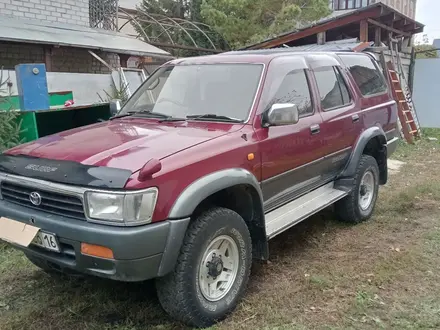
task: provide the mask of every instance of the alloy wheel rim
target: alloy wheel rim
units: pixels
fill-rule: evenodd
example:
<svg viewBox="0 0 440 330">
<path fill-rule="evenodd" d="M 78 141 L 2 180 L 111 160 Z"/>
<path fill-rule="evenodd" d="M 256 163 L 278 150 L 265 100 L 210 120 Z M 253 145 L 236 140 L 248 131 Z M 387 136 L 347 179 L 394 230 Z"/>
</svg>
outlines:
<svg viewBox="0 0 440 330">
<path fill-rule="evenodd" d="M 359 189 L 359 205 L 361 209 L 365 211 L 366 210 L 370 207 L 373 200 L 375 183 L 374 175 L 371 171 L 367 171 L 363 175 Z"/>
<path fill-rule="evenodd" d="M 239 252 L 237 244 L 230 236 L 223 235 L 216 238 L 211 242 L 203 255 L 199 269 L 199 284 L 200 290 L 205 299 L 212 302 L 218 301 L 225 297 L 231 289 L 235 281 L 238 272 L 239 262 Z"/>
</svg>

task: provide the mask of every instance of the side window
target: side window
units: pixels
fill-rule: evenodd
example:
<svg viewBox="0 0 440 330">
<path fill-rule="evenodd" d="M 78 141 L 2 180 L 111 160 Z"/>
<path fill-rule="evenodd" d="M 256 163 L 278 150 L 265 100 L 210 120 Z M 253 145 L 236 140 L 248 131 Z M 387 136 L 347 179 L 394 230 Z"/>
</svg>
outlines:
<svg viewBox="0 0 440 330">
<path fill-rule="evenodd" d="M 306 75 L 304 70 L 290 71 L 284 78 L 274 96 L 272 100 L 271 104 L 280 103 L 292 103 L 298 106 L 300 118 L 311 114 L 314 112 L 311 100 L 309 85 Z"/>
<path fill-rule="evenodd" d="M 341 107 L 350 103 L 351 99 L 347 86 L 338 68 L 334 67 L 329 67 L 327 68 L 321 68 L 314 71 L 321 99 L 321 102 L 323 110 L 328 110 Z"/>
<path fill-rule="evenodd" d="M 357 56 L 353 56 L 341 55 L 340 57 L 349 70 L 354 80 L 358 86 L 363 96 L 368 96 L 377 94 L 385 92 L 387 89 L 387 85 L 381 72 L 378 68 L 374 63 L 372 59 L 367 56 L 363 55 Z"/>
</svg>

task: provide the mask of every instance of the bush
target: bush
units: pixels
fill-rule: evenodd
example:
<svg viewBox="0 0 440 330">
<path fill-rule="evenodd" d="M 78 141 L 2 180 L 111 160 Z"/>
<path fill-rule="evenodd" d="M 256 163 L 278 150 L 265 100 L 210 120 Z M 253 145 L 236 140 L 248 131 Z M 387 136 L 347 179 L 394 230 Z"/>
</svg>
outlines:
<svg viewBox="0 0 440 330">
<path fill-rule="evenodd" d="M 4 111 L 0 113 L 0 152 L 10 148 L 21 143 L 20 136 L 20 132 L 21 122 L 18 121 L 18 113 L 11 111 Z"/>
</svg>

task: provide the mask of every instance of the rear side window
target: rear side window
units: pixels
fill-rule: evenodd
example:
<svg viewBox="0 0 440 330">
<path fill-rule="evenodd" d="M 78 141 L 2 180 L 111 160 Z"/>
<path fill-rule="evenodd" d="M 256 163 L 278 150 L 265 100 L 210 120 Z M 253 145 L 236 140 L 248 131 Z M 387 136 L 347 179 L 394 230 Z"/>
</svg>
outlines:
<svg viewBox="0 0 440 330">
<path fill-rule="evenodd" d="M 314 71 L 315 76 L 317 83 L 321 100 L 321 103 L 323 110 L 330 110 L 342 107 L 349 104 L 351 102 L 351 98 L 346 84 L 338 68 L 334 67 L 330 67 L 326 68 L 321 68 Z"/>
<path fill-rule="evenodd" d="M 382 74 L 374 63 L 372 59 L 367 56 L 353 56 L 341 55 L 340 57 L 349 70 L 360 90 L 363 96 L 369 96 L 383 93 L 387 91 L 387 87 L 386 83 Z"/>
<path fill-rule="evenodd" d="M 308 116 L 313 113 L 313 109 L 311 99 L 308 81 L 304 70 L 296 70 L 288 73 L 284 78 L 276 92 L 272 100 L 271 104 L 281 103 L 282 104 L 287 103 L 291 103 L 295 104 L 298 108 L 300 117 Z"/>
</svg>

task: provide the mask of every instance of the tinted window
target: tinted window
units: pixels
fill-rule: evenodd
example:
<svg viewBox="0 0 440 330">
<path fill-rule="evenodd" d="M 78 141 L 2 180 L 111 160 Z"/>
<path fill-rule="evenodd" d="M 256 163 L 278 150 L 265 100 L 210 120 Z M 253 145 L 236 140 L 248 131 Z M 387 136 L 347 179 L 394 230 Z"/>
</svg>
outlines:
<svg viewBox="0 0 440 330">
<path fill-rule="evenodd" d="M 284 78 L 276 92 L 270 104 L 271 105 L 278 103 L 292 103 L 298 106 L 299 114 L 301 116 L 305 116 L 313 113 L 313 109 L 310 94 L 309 86 L 307 78 L 303 69 L 299 71 L 293 71 L 288 73 Z"/>
<path fill-rule="evenodd" d="M 338 69 L 333 67 L 329 68 L 326 68 L 315 70 L 315 75 L 321 99 L 321 103 L 324 110 L 327 110 L 340 107 L 350 103 L 350 95 L 348 91 L 347 87 Z"/>
<path fill-rule="evenodd" d="M 341 56 L 341 58 L 344 63 L 348 68 L 351 73 L 363 96 L 367 96 L 385 92 L 387 90 L 387 86 L 382 74 L 374 64 L 371 58 L 364 56 Z"/>
</svg>

